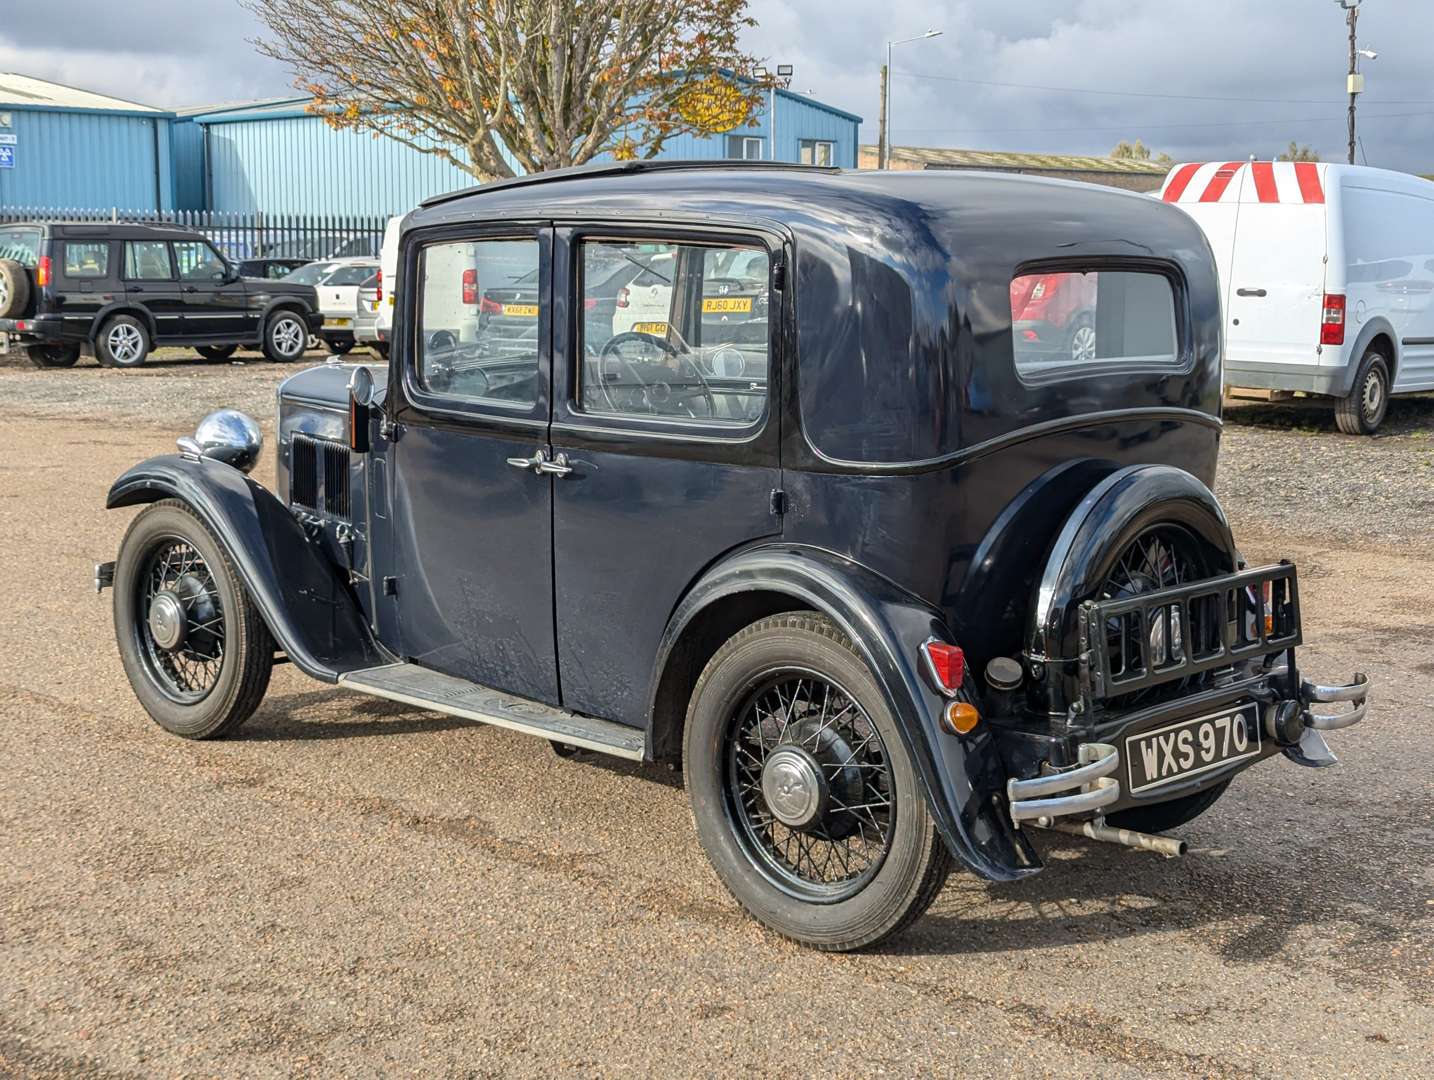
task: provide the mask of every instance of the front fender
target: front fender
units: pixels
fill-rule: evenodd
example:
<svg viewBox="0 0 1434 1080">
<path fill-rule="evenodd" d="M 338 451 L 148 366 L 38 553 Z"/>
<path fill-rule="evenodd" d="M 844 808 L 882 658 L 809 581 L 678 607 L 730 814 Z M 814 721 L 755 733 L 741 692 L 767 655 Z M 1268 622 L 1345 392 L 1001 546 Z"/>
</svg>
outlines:
<svg viewBox="0 0 1434 1080">
<path fill-rule="evenodd" d="M 713 567 L 691 589 L 675 611 L 659 649 L 656 671 L 660 675 L 688 625 L 708 606 L 734 594 L 751 591 L 784 594 L 832 618 L 856 646 L 880 684 L 919 777 L 929 808 L 951 852 L 974 872 L 991 881 L 1011 881 L 1039 871 L 1042 863 L 1029 841 L 1012 827 L 1004 808 L 1005 770 L 992 735 L 981 725 L 967 737 L 950 736 L 939 727 L 938 717 L 945 701 L 927 685 L 918 668 L 919 646 L 931 636 L 955 641 L 938 612 L 871 571 L 826 551 L 792 545 L 766 545 L 743 550 Z"/>
<path fill-rule="evenodd" d="M 120 476 L 111 487 L 105 504 L 111 509 L 175 498 L 187 504 L 199 515 L 228 554 L 277 643 L 297 667 L 315 678 L 334 683 L 340 674 L 385 662 L 339 569 L 308 538 L 302 526 L 277 497 L 234 467 L 212 460 L 166 455 L 143 461 Z"/>
</svg>

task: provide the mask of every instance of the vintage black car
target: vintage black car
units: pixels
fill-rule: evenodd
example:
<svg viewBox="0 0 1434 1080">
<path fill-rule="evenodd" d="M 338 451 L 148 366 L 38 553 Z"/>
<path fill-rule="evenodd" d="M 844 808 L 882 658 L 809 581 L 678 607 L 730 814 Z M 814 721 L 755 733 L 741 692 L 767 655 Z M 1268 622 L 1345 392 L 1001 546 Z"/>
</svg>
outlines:
<svg viewBox="0 0 1434 1080">
<path fill-rule="evenodd" d="M 721 878 L 748 912 L 777 932 L 822 949 L 860 948 L 904 928 L 929 905 L 954 860 L 992 882 L 1024 878 L 1043 866 L 1032 832 L 1046 827 L 1174 854 L 1183 844 L 1162 834 L 1207 810 L 1239 772 L 1274 755 L 1311 767 L 1334 761 L 1320 733 L 1364 717 L 1368 680 L 1326 687 L 1303 680 L 1294 659 L 1302 633 L 1295 566 L 1246 566 L 1212 490 L 1221 428 L 1221 323 L 1215 264 L 1199 228 L 1173 208 L 1123 192 L 1025 177 L 671 163 L 620 164 L 505 181 L 429 202 L 405 223 L 393 352 L 386 370 L 334 363 L 295 375 L 281 387 L 274 488 L 249 478 L 260 445 L 257 425 L 236 413 L 217 413 L 174 455 L 146 460 L 115 481 L 108 506 L 146 505 L 96 582 L 111 585 L 119 652 L 139 700 L 166 731 L 197 739 L 231 733 L 260 703 L 276 658 L 342 687 L 635 760 L 682 764 L 698 836 Z M 586 287 L 637 248 L 671 252 L 669 303 L 651 333 L 584 317 Z M 1088 294 L 1094 340 L 1085 351 L 1027 349 L 1011 305 L 1028 275 L 1071 277 L 1070 292 Z M 767 333 L 733 360 L 706 307 L 706 269 L 741 251 L 744 276 L 765 278 Z M 536 271 L 534 334 L 491 339 L 462 291 L 467 268 L 482 282 Z"/>
</svg>

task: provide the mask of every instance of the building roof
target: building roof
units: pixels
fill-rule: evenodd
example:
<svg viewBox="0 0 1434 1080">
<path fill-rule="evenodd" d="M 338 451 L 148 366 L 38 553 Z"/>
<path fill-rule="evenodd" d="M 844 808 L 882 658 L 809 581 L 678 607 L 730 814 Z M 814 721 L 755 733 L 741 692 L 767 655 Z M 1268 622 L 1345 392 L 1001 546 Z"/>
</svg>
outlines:
<svg viewBox="0 0 1434 1080">
<path fill-rule="evenodd" d="M 1169 171 L 1169 165 L 1131 159 L 1068 155 L 973 150 L 953 148 L 933 148 L 896 146 L 891 149 L 893 159 L 933 168 L 1021 169 L 1063 171 L 1117 172 L 1156 175 L 1163 175 Z M 861 154 L 877 155 L 879 149 L 873 145 L 861 145 Z"/>
<path fill-rule="evenodd" d="M 0 106 L 41 108 L 140 113 L 164 116 L 169 114 L 157 108 L 11 72 L 0 72 Z"/>
<path fill-rule="evenodd" d="M 175 110 L 177 116 L 186 118 L 207 117 L 216 114 L 259 111 L 271 111 L 288 107 L 301 106 L 313 99 L 307 97 L 284 96 L 181 107 Z"/>
</svg>

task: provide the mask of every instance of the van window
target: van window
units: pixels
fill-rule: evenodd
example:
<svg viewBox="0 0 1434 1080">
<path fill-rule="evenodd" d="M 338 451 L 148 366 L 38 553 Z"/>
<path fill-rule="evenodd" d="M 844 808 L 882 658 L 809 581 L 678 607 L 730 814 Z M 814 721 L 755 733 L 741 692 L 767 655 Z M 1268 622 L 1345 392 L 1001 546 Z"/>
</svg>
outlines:
<svg viewBox="0 0 1434 1080">
<path fill-rule="evenodd" d="M 110 245 L 107 241 L 93 242 L 66 241 L 62 274 L 68 278 L 102 278 L 108 276 L 108 265 Z"/>
<path fill-rule="evenodd" d="M 1174 291 L 1169 278 L 1159 273 L 1103 270 L 1032 273 L 1015 277 L 1010 286 L 1013 345 L 1017 373 L 1026 381 L 1088 374 L 1093 367 L 1113 368 L 1174 366 L 1179 360 Z"/>
</svg>

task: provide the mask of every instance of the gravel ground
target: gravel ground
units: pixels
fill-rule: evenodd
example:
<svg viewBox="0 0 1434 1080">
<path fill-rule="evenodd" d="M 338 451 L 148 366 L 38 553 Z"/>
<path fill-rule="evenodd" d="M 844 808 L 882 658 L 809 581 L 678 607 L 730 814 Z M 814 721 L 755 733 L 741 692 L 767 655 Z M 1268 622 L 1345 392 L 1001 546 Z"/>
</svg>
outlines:
<svg viewBox="0 0 1434 1080">
<path fill-rule="evenodd" d="M 705 1075 L 1235 1077 L 1434 1076 L 1434 692 L 1430 686 L 1434 562 L 1369 502 L 1427 524 L 1429 479 L 1415 482 L 1429 411 L 1372 442 L 1238 421 L 1230 426 L 1220 485 L 1252 561 L 1290 555 L 1300 564 L 1308 673 L 1330 680 L 1367 670 L 1378 702 L 1368 723 L 1331 739 L 1345 765 L 1315 773 L 1277 759 L 1255 770 L 1183 833 L 1194 850 L 1180 861 L 1040 833 L 1049 870 L 1028 883 L 994 887 L 955 873 L 926 918 L 882 951 L 852 956 L 815 955 L 774 938 L 743 917 L 700 855 L 680 785 L 668 772 L 596 759 L 560 760 L 533 739 L 320 686 L 281 666 L 258 713 L 233 740 L 193 745 L 162 734 L 139 709 L 115 655 L 108 602 L 87 589 L 92 561 L 111 558 L 132 513 L 101 510 L 109 480 L 220 404 L 243 406 L 270 424 L 274 385 L 290 370 L 259 362 L 244 367 L 185 365 L 134 373 L 0 367 L 7 445 L 0 470 L 0 672 L 0 1075 L 32 1077 Z M 1280 516 L 1250 478 L 1281 475 L 1280 509 L 1296 484 L 1328 505 Z M 1380 503 L 1388 484 L 1406 484 L 1404 497 Z"/>
</svg>

